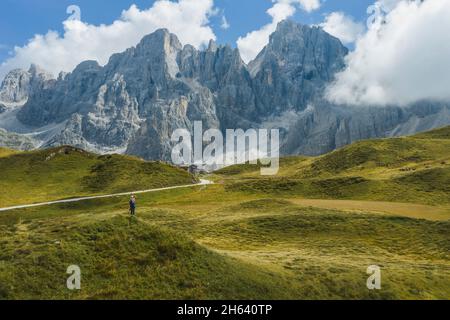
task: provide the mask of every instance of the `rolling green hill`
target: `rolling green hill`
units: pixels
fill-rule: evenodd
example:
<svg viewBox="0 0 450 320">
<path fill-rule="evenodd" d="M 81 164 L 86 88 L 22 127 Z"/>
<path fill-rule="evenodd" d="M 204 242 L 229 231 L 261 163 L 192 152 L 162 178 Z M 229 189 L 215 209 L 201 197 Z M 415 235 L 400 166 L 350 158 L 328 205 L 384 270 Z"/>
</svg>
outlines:
<svg viewBox="0 0 450 320">
<path fill-rule="evenodd" d="M 280 174 L 275 177 L 267 178 L 260 178 L 258 167 L 246 165 L 226 168 L 216 173 L 218 180 L 224 181 L 228 189 L 253 193 L 294 195 L 306 198 L 367 200 L 405 202 L 437 205 L 450 204 L 450 126 L 438 130 L 410 137 L 362 141 L 317 158 L 293 157 L 282 159 Z"/>
<path fill-rule="evenodd" d="M 19 151 L 16 151 L 11 149 L 5 148 L 0 147 L 0 157 L 4 157 L 14 154 L 19 153 Z"/>
<path fill-rule="evenodd" d="M 4 149 L 0 150 L 0 189 L 5 191 L 0 194 L 0 207 L 84 196 L 143 190 L 169 186 L 189 184 L 194 182 L 193 177 L 185 171 L 166 164 L 155 162 L 147 162 L 133 157 L 118 155 L 110 155 L 100 156 L 72 147 L 61 147 L 51 149 L 16 153 Z"/>
<path fill-rule="evenodd" d="M 45 226 L 35 223 L 18 225 L 19 230 L 1 230 L 12 237 L 2 243 L 0 274 L 0 299 L 171 299 L 218 298 L 225 297 L 232 299 L 256 299 L 262 297 L 272 299 L 291 296 L 296 290 L 288 281 L 256 267 L 209 251 L 190 240 L 166 230 L 149 226 L 136 220 L 132 222 L 122 217 L 116 217 L 103 221 L 94 221 L 87 219 L 80 223 L 69 220 L 48 222 Z M 69 291 L 66 286 L 66 268 L 74 264 L 78 265 L 82 272 L 82 291 Z M 19 247 L 14 241 L 22 242 Z"/>
<path fill-rule="evenodd" d="M 362 141 L 320 157 L 289 157 L 281 160 L 280 175 L 273 177 L 261 177 L 258 166 L 243 165 L 226 168 L 205 178 L 215 180 L 216 184 L 189 189 L 168 190 L 139 196 L 137 218 L 128 218 L 126 197 L 91 200 L 9 211 L 0 213 L 0 299 L 300 299 L 450 299 L 450 201 L 449 197 L 450 127 L 411 137 Z M 54 188 L 69 195 L 98 193 L 105 190 L 114 192 L 129 188 L 129 181 L 138 175 L 146 189 L 152 183 L 189 184 L 193 179 L 186 172 L 158 163 L 150 163 L 124 156 L 97 156 L 72 148 L 60 148 L 49 150 L 0 156 L 0 164 L 8 172 L 1 188 L 21 190 L 14 203 L 48 196 Z M 74 292 L 66 289 L 66 267 L 78 264 L 82 271 L 82 290 Z M 382 290 L 367 290 L 367 266 L 378 265 L 382 271 Z"/>
<path fill-rule="evenodd" d="M 314 208 L 295 204 L 292 200 L 251 197 L 242 193 L 226 191 L 220 184 L 202 188 L 173 190 L 139 196 L 138 219 L 126 218 L 126 197 L 34 208 L 5 212 L 0 215 L 0 299 L 286 299 L 448 299 L 450 284 L 450 221 L 434 221 L 395 216 L 366 211 L 351 211 Z M 65 288 L 66 268 L 74 264 L 80 266 L 82 273 L 82 289 L 77 293 Z M 382 291 L 371 291 L 366 288 L 367 267 L 374 264 L 382 267 Z"/>
</svg>

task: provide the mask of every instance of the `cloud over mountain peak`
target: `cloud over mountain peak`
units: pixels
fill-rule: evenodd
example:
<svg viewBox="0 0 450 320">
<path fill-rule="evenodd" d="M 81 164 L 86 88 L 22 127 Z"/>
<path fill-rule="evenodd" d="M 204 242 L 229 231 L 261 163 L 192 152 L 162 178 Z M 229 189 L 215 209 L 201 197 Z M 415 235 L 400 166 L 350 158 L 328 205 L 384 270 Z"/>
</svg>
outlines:
<svg viewBox="0 0 450 320">
<path fill-rule="evenodd" d="M 376 2 L 388 11 L 385 17 L 368 30 L 366 34 L 357 41 L 356 48 L 347 58 L 347 68 L 336 76 L 336 81 L 327 89 L 327 96 L 330 101 L 337 103 L 357 105 L 387 105 L 391 104 L 406 105 L 423 100 L 450 101 L 450 32 L 450 1 L 446 0 L 418 1 L 384 1 Z"/>
<path fill-rule="evenodd" d="M 123 11 L 121 17 L 111 24 L 94 25 L 78 20 L 69 19 L 63 22 L 64 30 L 62 35 L 54 31 L 50 31 L 44 35 L 36 34 L 24 47 L 15 47 L 13 56 L 0 65 L 0 80 L 4 77 L 8 71 L 17 68 L 26 68 L 33 63 L 44 66 L 49 71 L 56 75 L 61 71 L 71 72 L 77 64 L 85 60 L 96 60 L 102 65 L 106 64 L 113 53 L 121 52 L 128 48 L 137 44 L 142 37 L 160 28 L 166 28 L 177 35 L 182 43 L 189 44 L 199 47 L 206 44 L 212 39 L 216 38 L 212 29 L 208 24 L 210 16 L 215 14 L 214 0 L 178 0 L 177 2 L 165 0 L 155 1 L 152 7 L 141 11 L 137 6 L 133 5 L 128 9 Z"/>
</svg>

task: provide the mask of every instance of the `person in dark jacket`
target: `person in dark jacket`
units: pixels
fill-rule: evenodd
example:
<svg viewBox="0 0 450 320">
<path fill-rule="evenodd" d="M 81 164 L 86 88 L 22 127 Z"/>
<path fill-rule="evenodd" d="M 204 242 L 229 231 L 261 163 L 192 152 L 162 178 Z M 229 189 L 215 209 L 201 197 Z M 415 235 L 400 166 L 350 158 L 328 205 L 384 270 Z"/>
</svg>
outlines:
<svg viewBox="0 0 450 320">
<path fill-rule="evenodd" d="M 129 202 L 130 212 L 131 215 L 134 216 L 136 215 L 136 197 L 133 195 L 132 195 Z"/>
</svg>

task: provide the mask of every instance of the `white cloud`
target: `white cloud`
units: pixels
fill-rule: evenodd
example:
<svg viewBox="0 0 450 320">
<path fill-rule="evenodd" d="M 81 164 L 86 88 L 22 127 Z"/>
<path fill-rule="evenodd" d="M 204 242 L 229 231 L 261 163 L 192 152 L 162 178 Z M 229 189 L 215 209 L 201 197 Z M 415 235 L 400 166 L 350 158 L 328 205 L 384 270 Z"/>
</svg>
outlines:
<svg viewBox="0 0 450 320">
<path fill-rule="evenodd" d="M 321 4 L 320 0 L 273 0 L 274 4 L 267 12 L 272 17 L 272 22 L 262 27 L 261 29 L 250 32 L 244 37 L 240 37 L 237 42 L 238 47 L 240 51 L 243 60 L 247 63 L 254 59 L 262 49 L 266 46 L 269 41 L 270 36 L 276 29 L 278 23 L 294 15 L 299 5 L 305 11 L 310 12 L 319 8 Z"/>
<path fill-rule="evenodd" d="M 291 1 L 287 0 L 284 0 L 284 2 L 298 3 L 304 11 L 311 12 L 320 8 L 321 4 L 320 0 L 295 0 Z"/>
<path fill-rule="evenodd" d="M 327 91 L 327 98 L 335 103 L 384 105 L 391 104 L 405 105 L 418 101 L 427 99 L 445 101 L 450 101 L 450 0 L 429 0 L 422 3 L 418 1 L 399 0 L 386 15 L 384 24 L 379 24 L 369 29 L 365 35 L 357 41 L 355 51 L 350 54 L 347 59 L 348 66 L 342 73 L 338 74 L 335 82 Z"/>
<path fill-rule="evenodd" d="M 221 28 L 224 30 L 226 30 L 230 28 L 230 25 L 225 15 L 222 16 Z"/>
<path fill-rule="evenodd" d="M 381 8 L 386 12 L 389 12 L 393 10 L 402 0 L 379 0 L 374 3 L 377 5 Z M 414 0 L 408 0 L 411 1 L 416 1 Z"/>
<path fill-rule="evenodd" d="M 198 47 L 207 44 L 210 39 L 216 39 L 215 35 L 209 24 L 208 18 L 216 13 L 213 0 L 180 0 L 176 1 L 158 0 L 149 9 L 141 10 L 134 5 L 124 11 L 119 19 L 108 25 L 93 25 L 77 20 L 64 20 L 64 32 L 62 36 L 53 30 L 44 35 L 36 35 L 24 47 L 15 47 L 13 56 L 0 65 L 0 80 L 9 71 L 14 68 L 28 68 L 31 63 L 36 63 L 56 75 L 61 71 L 72 71 L 76 65 L 85 60 L 96 60 L 101 64 L 106 64 L 111 54 L 122 51 L 137 44 L 142 37 L 160 28 L 166 28 L 177 35 L 182 43 L 188 43 Z"/>
<path fill-rule="evenodd" d="M 347 44 L 355 42 L 364 32 L 365 28 L 363 24 L 356 22 L 353 18 L 346 15 L 342 12 L 333 12 L 325 17 L 325 21 L 320 25 L 325 31 L 334 36 L 340 39 L 343 43 Z"/>
</svg>

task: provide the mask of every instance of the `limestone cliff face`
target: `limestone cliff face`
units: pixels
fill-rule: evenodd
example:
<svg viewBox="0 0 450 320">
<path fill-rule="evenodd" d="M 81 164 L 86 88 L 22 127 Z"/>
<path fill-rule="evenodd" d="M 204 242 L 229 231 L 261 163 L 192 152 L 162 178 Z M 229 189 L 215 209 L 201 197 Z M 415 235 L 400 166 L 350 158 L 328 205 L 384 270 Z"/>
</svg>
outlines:
<svg viewBox="0 0 450 320">
<path fill-rule="evenodd" d="M 17 69 L 12 71 L 7 74 L 1 85 L 0 90 L 0 101 L 7 103 L 23 103 L 27 100 L 28 96 L 30 80 L 31 76 L 27 71 Z"/>
<path fill-rule="evenodd" d="M 55 80 L 34 65 L 29 71 L 14 70 L 5 79 L 0 90 L 0 129 L 6 120 L 16 116 L 22 131 L 36 132 L 39 147 L 63 145 L 67 144 L 98 152 L 123 152 L 149 159 L 170 160 L 172 146 L 170 138 L 174 129 L 185 128 L 192 131 L 194 121 L 203 121 L 203 128 L 233 129 L 238 128 L 282 128 L 283 154 L 298 154 L 315 155 L 324 153 L 361 139 L 413 133 L 450 124 L 449 108 L 446 104 L 422 103 L 404 108 L 396 107 L 377 108 L 364 106 L 350 107 L 331 105 L 322 98 L 323 91 L 338 71 L 342 70 L 348 50 L 336 39 L 319 28 L 283 21 L 270 38 L 270 42 L 249 66 L 243 62 L 237 49 L 218 45 L 212 41 L 206 49 L 200 51 L 189 45 L 182 46 L 176 36 L 163 28 L 143 38 L 137 46 L 111 56 L 108 64 L 102 67 L 93 61 L 85 61 L 68 74 L 61 74 Z"/>
<path fill-rule="evenodd" d="M 16 69 L 8 73 L 2 82 L 0 88 L 0 103 L 5 107 L 23 105 L 27 100 L 29 96 L 32 92 L 37 92 L 44 88 L 52 79 L 52 76 L 47 73 L 36 65 L 32 65 L 28 71 Z"/>
<path fill-rule="evenodd" d="M 276 32 L 271 35 L 269 44 L 263 50 L 249 65 L 249 69 L 252 75 L 257 101 L 257 114 L 262 117 L 284 112 L 289 109 L 304 110 L 310 101 L 321 95 L 326 84 L 333 79 L 335 73 L 344 67 L 344 58 L 348 52 L 339 40 L 328 34 L 320 28 L 301 25 L 288 21 L 284 21 L 279 24 Z"/>
<path fill-rule="evenodd" d="M 7 148 L 26 151 L 34 149 L 37 147 L 36 141 L 33 140 L 33 139 L 26 136 L 15 133 L 11 133 L 6 131 L 2 129 L 0 129 L 0 145 Z"/>
</svg>

